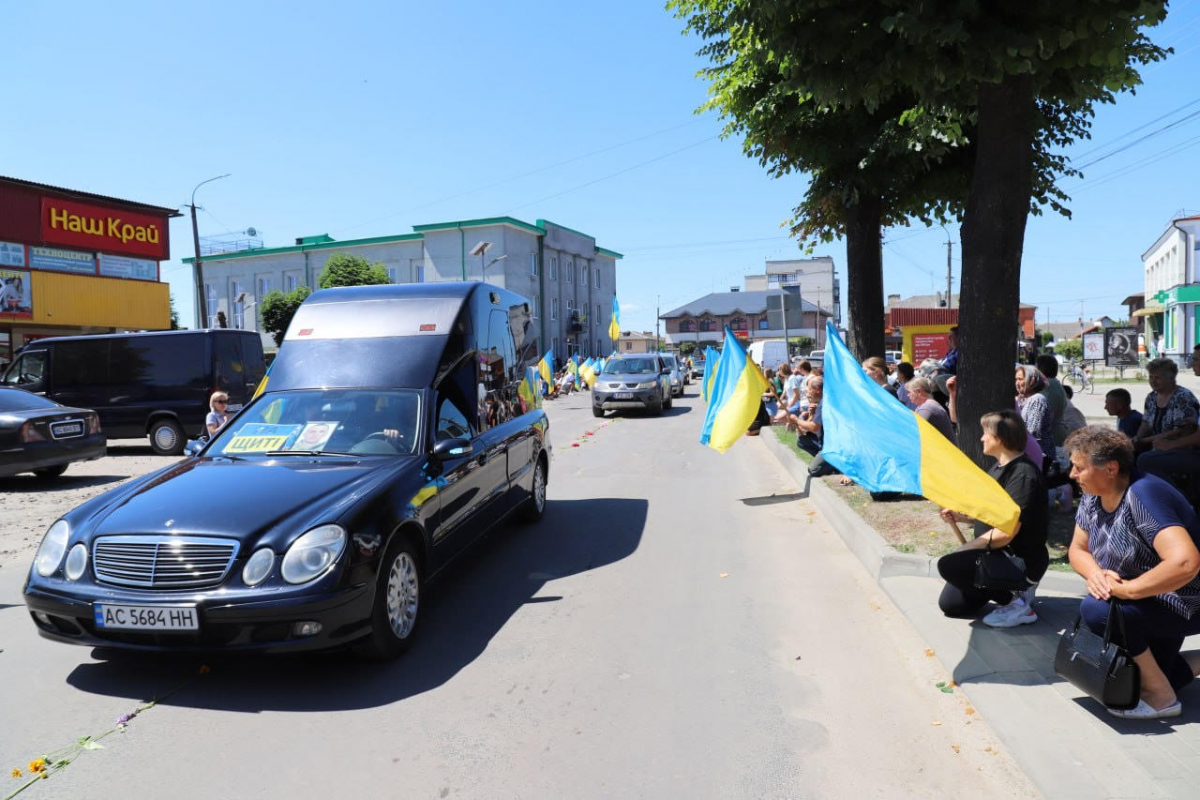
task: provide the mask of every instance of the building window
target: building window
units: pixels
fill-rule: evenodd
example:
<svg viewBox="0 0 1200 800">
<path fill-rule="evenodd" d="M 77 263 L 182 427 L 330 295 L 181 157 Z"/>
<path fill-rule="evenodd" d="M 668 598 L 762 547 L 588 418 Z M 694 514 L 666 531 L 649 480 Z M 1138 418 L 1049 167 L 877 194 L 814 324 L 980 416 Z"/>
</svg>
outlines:
<svg viewBox="0 0 1200 800">
<path fill-rule="evenodd" d="M 764 331 L 769 329 L 769 323 L 768 318 L 763 318 L 758 321 L 758 329 Z"/>
<path fill-rule="evenodd" d="M 530 274 L 535 277 L 538 275 L 538 261 L 536 252 L 530 255 Z"/>
<path fill-rule="evenodd" d="M 713 321 L 709 319 L 705 319 L 700 321 L 699 326 L 699 331 L 704 332 L 712 332 L 714 329 L 713 325 Z"/>
<path fill-rule="evenodd" d="M 603 349 L 602 340 L 598 338 L 596 341 L 596 349 L 598 355 L 602 353 Z"/>
<path fill-rule="evenodd" d="M 594 288 L 600 289 L 600 270 L 597 266 L 593 273 L 594 277 Z"/>
<path fill-rule="evenodd" d="M 533 319 L 539 319 L 540 315 L 541 295 L 536 293 L 533 297 L 532 314 Z"/>
<path fill-rule="evenodd" d="M 694 320 L 685 319 L 680 321 L 679 326 L 679 332 L 686 333 L 695 332 L 696 329 Z"/>
<path fill-rule="evenodd" d="M 271 279 L 268 277 L 261 277 L 257 279 L 257 286 L 256 299 L 259 303 L 271 290 Z"/>
<path fill-rule="evenodd" d="M 574 265 L 572 261 L 567 261 L 564 266 L 565 274 L 565 281 L 573 283 L 574 279 Z"/>
<path fill-rule="evenodd" d="M 568 317 L 570 317 L 573 310 L 573 303 L 572 299 L 566 299 L 566 309 Z"/>
<path fill-rule="evenodd" d="M 418 264 L 414 265 L 414 283 L 425 283 L 425 266 L 422 262 Z"/>
<path fill-rule="evenodd" d="M 552 256 L 549 261 L 549 280 L 557 280 L 558 276 L 558 264 L 557 257 Z"/>
<path fill-rule="evenodd" d="M 625 344 L 625 349 L 628 351 L 632 350 L 632 341 L 626 341 Z"/>
<path fill-rule="evenodd" d="M 289 293 L 295 290 L 299 284 L 296 276 L 291 274 L 286 274 L 284 277 L 284 291 Z"/>
<path fill-rule="evenodd" d="M 218 327 L 217 313 L 218 311 L 218 296 L 216 284 L 205 284 L 206 306 L 208 317 L 207 328 L 214 328 Z"/>
<path fill-rule="evenodd" d="M 388 277 L 390 283 L 394 284 L 397 283 L 396 276 L 396 269 L 391 267 L 384 269 Z"/>
<path fill-rule="evenodd" d="M 551 320 L 558 321 L 559 300 L 556 296 L 555 298 L 551 298 Z"/>
<path fill-rule="evenodd" d="M 245 304 L 239 300 L 244 292 L 243 285 L 237 281 L 231 281 L 231 290 L 230 295 L 233 318 L 231 326 L 237 329 L 245 329 L 245 321 L 244 316 Z"/>
<path fill-rule="evenodd" d="M 730 320 L 729 326 L 732 331 L 743 331 L 747 330 L 747 323 L 745 318 L 741 317 L 736 317 Z"/>
<path fill-rule="evenodd" d="M 586 265 L 581 267 L 580 273 L 581 277 L 581 285 L 586 287 L 588 282 L 588 268 Z"/>
</svg>

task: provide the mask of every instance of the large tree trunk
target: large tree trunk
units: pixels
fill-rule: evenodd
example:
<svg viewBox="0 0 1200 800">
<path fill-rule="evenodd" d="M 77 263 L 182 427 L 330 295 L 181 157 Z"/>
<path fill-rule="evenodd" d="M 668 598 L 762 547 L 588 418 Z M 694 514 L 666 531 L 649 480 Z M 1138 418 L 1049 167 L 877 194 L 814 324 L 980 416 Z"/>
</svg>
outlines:
<svg viewBox="0 0 1200 800">
<path fill-rule="evenodd" d="M 860 361 L 872 356 L 883 356 L 885 351 L 884 340 L 884 314 L 881 247 L 881 224 L 882 202 L 879 197 L 860 196 L 856 204 L 847 206 L 846 238 L 847 248 L 847 305 L 849 329 L 849 348 Z"/>
<path fill-rule="evenodd" d="M 1036 108 L 1032 80 L 1027 76 L 1009 76 L 1000 83 L 980 86 L 976 162 L 962 228 L 963 268 L 960 298 L 958 432 L 960 448 L 978 463 L 982 463 L 980 416 L 988 412 L 1013 407 L 1021 264 L 1024 234 L 1029 211 L 1033 169 L 1033 142 Z"/>
</svg>

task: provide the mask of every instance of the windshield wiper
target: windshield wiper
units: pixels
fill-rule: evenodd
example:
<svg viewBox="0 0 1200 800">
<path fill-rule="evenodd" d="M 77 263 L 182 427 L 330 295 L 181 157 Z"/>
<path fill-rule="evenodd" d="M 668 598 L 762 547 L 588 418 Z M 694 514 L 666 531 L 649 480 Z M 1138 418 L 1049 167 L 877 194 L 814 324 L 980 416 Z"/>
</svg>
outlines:
<svg viewBox="0 0 1200 800">
<path fill-rule="evenodd" d="M 263 455 L 270 456 L 330 456 L 352 458 L 358 458 L 358 455 L 345 453 L 327 451 L 287 450 L 266 451 Z"/>
</svg>

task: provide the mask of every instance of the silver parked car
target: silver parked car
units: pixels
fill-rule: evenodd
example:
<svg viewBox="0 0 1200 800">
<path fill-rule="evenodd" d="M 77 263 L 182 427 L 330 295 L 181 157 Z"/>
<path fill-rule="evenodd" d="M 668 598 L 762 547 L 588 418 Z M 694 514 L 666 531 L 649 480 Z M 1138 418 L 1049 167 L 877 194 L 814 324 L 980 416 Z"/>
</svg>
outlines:
<svg viewBox="0 0 1200 800">
<path fill-rule="evenodd" d="M 659 354 L 649 353 L 645 354 L 615 356 L 608 359 L 602 372 L 597 377 L 592 390 L 593 411 L 594 417 L 603 417 L 606 410 L 643 409 L 659 415 L 664 408 L 670 408 L 672 403 L 671 370 Z"/>
<path fill-rule="evenodd" d="M 685 394 L 685 387 L 687 380 L 685 376 L 678 357 L 672 354 L 664 354 L 660 356 L 670 370 L 671 393 L 674 398 L 676 396 L 681 397 Z"/>
</svg>

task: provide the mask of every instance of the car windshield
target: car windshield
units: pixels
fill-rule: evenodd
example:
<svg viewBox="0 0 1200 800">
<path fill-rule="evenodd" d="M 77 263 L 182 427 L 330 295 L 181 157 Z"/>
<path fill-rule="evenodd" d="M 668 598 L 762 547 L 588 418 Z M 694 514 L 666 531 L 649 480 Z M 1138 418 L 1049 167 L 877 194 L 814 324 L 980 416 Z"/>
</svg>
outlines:
<svg viewBox="0 0 1200 800">
<path fill-rule="evenodd" d="M 619 359 L 611 359 L 604 365 L 603 374 L 657 374 L 658 370 L 655 359 L 651 358 L 623 358 Z"/>
<path fill-rule="evenodd" d="M 59 404 L 34 394 L 20 389 L 5 388 L 0 390 L 0 412 L 9 412 L 42 409 L 57 408 Z"/>
<path fill-rule="evenodd" d="M 264 394 L 218 433 L 206 453 L 210 455 L 249 455 L 273 452 L 316 452 L 361 455 L 404 455 L 414 453 L 420 417 L 420 398 L 416 391 L 399 390 L 325 389 Z"/>
</svg>

